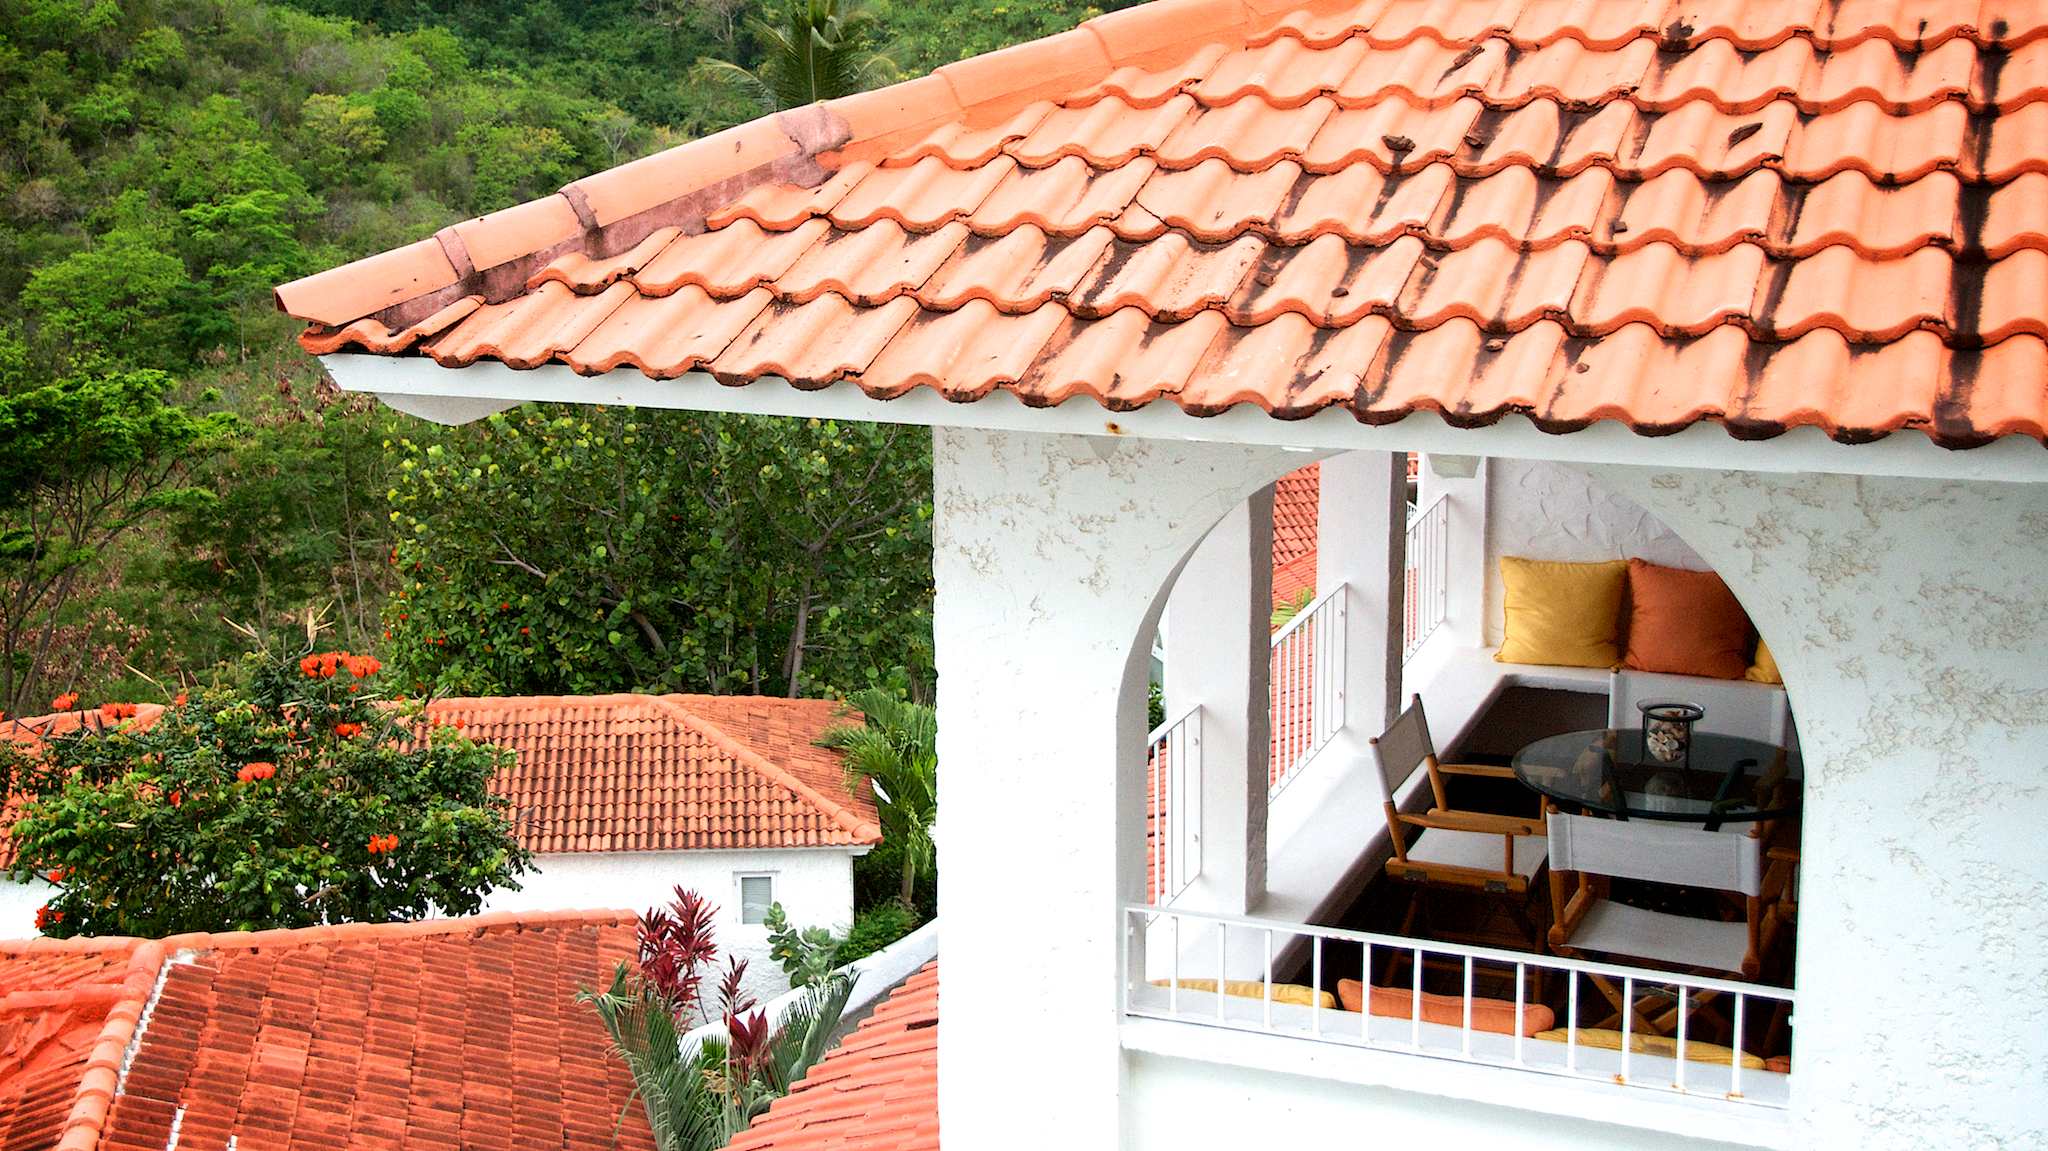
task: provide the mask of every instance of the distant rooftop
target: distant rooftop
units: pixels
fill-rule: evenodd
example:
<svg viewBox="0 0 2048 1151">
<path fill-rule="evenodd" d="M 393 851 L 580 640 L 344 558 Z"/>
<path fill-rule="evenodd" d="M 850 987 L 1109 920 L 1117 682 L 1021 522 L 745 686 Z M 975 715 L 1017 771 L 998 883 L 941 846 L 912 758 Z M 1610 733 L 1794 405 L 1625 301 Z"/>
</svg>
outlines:
<svg viewBox="0 0 2048 1151">
<path fill-rule="evenodd" d="M 843 707 L 833 701 L 744 696 L 614 694 L 594 696 L 454 697 L 432 701 L 427 712 L 442 721 L 461 720 L 468 735 L 515 751 L 518 763 L 492 780 L 492 790 L 514 804 L 515 829 L 523 845 L 535 853 L 606 852 L 871 846 L 882 838 L 872 791 L 865 785 L 849 791 L 839 754 L 815 746 L 815 739 L 842 719 Z M 22 743 L 83 730 L 146 729 L 164 713 L 162 704 L 137 704 L 134 717 L 117 719 L 98 706 L 0 723 L 0 737 Z M 0 811 L 0 869 L 12 864 L 15 849 L 7 836 L 21 801 L 17 798 Z"/>
<path fill-rule="evenodd" d="M 493 790 L 512 801 L 522 843 L 536 853 L 866 846 L 882 837 L 872 794 L 865 786 L 849 792 L 839 754 L 815 746 L 815 740 L 842 717 L 842 706 L 832 701 L 760 697 L 618 695 L 449 698 L 431 702 L 428 714 L 445 721 L 460 718 L 468 735 L 516 751 L 518 763 L 493 781 Z"/>
</svg>

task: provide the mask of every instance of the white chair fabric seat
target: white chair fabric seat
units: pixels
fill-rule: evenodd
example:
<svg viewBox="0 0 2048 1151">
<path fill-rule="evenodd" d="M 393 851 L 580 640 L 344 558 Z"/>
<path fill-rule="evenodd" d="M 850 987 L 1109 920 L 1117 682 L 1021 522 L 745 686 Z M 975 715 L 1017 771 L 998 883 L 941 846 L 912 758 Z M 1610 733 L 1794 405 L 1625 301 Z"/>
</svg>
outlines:
<svg viewBox="0 0 2048 1151">
<path fill-rule="evenodd" d="M 1499 871 L 1503 861 L 1503 835 L 1427 827 L 1407 850 L 1407 859 L 1414 863 L 1467 868 L 1484 871 Z M 1532 878 L 1547 858 L 1547 840 L 1540 836 L 1516 836 L 1515 841 L 1514 874 L 1525 879 Z"/>
<path fill-rule="evenodd" d="M 1690 968 L 1702 968 L 1739 974 L 1747 949 L 1747 925 L 1742 922 L 1727 923 L 1632 907 L 1609 900 L 1598 900 L 1589 908 L 1570 941 L 1572 948 Z"/>
</svg>

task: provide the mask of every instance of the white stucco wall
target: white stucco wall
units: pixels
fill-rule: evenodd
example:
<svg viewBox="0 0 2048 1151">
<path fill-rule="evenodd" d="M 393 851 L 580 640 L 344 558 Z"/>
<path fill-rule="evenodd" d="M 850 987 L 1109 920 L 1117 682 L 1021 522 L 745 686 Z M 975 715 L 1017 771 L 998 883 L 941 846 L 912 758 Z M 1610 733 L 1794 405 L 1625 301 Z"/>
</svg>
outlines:
<svg viewBox="0 0 2048 1151">
<path fill-rule="evenodd" d="M 536 856 L 534 869 L 521 877 L 522 890 L 497 890 L 486 902 L 485 911 L 620 908 L 643 910 L 671 901 L 676 885 L 697 891 L 720 907 L 717 936 L 724 953 L 748 959 L 747 988 L 764 1001 L 789 989 L 787 978 L 768 955 L 765 928 L 740 924 L 739 874 L 768 874 L 774 876 L 774 895 L 796 925 L 844 929 L 853 918 L 852 851 L 840 849 L 805 849 L 631 853 L 579 853 Z"/>
<path fill-rule="evenodd" d="M 0 878 L 0 939 L 26 939 L 39 934 L 34 923 L 37 909 L 47 902 L 55 891 L 55 887 L 38 879 L 22 882 Z"/>
<path fill-rule="evenodd" d="M 2048 820 L 2048 495 L 2038 486 L 1869 478 L 1681 472 L 1612 467 L 1593 470 L 1603 485 L 1650 508 L 1716 567 L 1772 641 L 1799 721 L 1806 770 L 1793 1084 L 1808 1145 L 1825 1149 L 2048 1147 L 2048 854 L 2041 837 Z"/>
<path fill-rule="evenodd" d="M 1775 1145 L 1851 1149 L 2048 1146 L 2048 990 L 2039 956 L 2048 944 L 2048 852 L 2039 847 L 2048 789 L 2048 503 L 2035 487 L 1601 468 L 1599 488 L 1555 474 L 1529 490 L 1559 491 L 1567 527 L 1495 538 L 1582 546 L 1719 570 L 1781 651 L 1806 746 L 1808 772 L 1793 1112 Z M 1300 1042 L 1302 1069 L 1245 1070 L 1155 1047 L 1126 1053 L 1116 1003 L 1124 900 L 1140 893 L 1144 654 L 1135 650 L 1178 563 L 1215 518 L 1301 458 L 1255 447 L 946 430 L 937 433 L 937 622 L 942 789 L 953 833 L 940 842 L 948 917 L 939 1108 L 949 1143 L 980 1149 L 1243 1146 L 1273 1137 L 1329 1141 L 1392 1131 L 1433 1144 L 1690 1148 L 1734 1130 L 1704 1115 L 1669 1134 L 1568 1120 L 1398 1088 L 1335 1081 Z"/>
<path fill-rule="evenodd" d="M 1448 1100 L 1422 1093 L 1140 1053 L 1132 1057 L 1132 1089 L 1125 1104 L 1141 1118 L 1131 1125 L 1125 1151 L 1190 1151 L 1197 1148 L 1339 1147 L 1443 1149 L 1506 1147 L 1526 1151 L 1731 1151 L 1737 1144 L 1672 1136 L 1649 1136 L 1639 1130 L 1473 1102 Z M 1455 1065 L 1438 1064 L 1444 1075 L 1460 1073 Z"/>
<path fill-rule="evenodd" d="M 1504 555 L 1575 562 L 1638 558 L 1662 565 L 1698 569 L 1709 567 L 1685 541 L 1639 504 L 1596 484 L 1580 469 L 1553 462 L 1498 458 L 1487 461 L 1486 480 L 1485 644 L 1499 645 L 1503 633 L 1503 596 L 1497 560 Z"/>
</svg>

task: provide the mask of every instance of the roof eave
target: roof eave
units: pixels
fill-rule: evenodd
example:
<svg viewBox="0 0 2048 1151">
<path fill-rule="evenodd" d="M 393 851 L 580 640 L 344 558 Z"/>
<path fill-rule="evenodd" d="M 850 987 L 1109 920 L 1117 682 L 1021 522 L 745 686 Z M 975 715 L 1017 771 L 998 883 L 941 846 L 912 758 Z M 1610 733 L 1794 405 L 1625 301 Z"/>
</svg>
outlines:
<svg viewBox="0 0 2048 1151">
<path fill-rule="evenodd" d="M 337 352 L 320 358 L 340 388 L 375 395 L 397 410 L 446 424 L 462 424 L 526 402 L 540 401 L 844 419 L 958 428 L 1261 445 L 1305 451 L 1388 450 L 1555 460 L 1560 462 L 1785 473 L 1825 473 L 2033 483 L 2048 482 L 2048 451 L 2027 436 L 2009 436 L 1969 450 L 1946 449 L 1912 428 L 1866 443 L 1841 443 L 1817 427 L 1799 427 L 1767 439 L 1742 439 L 1707 421 L 1665 435 L 1643 436 L 1618 421 L 1604 420 L 1568 434 L 1547 432 L 1522 415 L 1509 415 L 1483 427 L 1458 427 L 1425 412 L 1382 426 L 1365 424 L 1335 407 L 1300 420 L 1280 420 L 1249 404 L 1207 416 L 1194 416 L 1172 402 L 1157 402 L 1133 411 L 1113 412 L 1082 397 L 1051 407 L 1030 407 L 1004 389 L 970 403 L 953 403 L 929 388 L 915 388 L 893 399 L 875 399 L 849 380 L 807 390 L 769 376 L 745 386 L 727 386 L 701 371 L 661 381 L 627 369 L 586 377 L 559 363 L 519 370 L 491 360 L 451 369 L 426 358 Z"/>
</svg>

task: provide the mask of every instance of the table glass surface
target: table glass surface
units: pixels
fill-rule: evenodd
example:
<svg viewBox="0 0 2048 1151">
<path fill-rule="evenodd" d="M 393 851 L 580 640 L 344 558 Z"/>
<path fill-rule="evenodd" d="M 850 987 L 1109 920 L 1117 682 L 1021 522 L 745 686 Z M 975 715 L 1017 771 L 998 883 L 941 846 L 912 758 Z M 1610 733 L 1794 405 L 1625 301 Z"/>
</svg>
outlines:
<svg viewBox="0 0 2048 1151">
<path fill-rule="evenodd" d="M 1522 783 L 1566 807 L 1636 818 L 1712 824 L 1776 818 L 1797 812 L 1801 783 L 1780 747 L 1760 741 L 1725 735 L 1693 732 L 1688 762 L 1677 765 L 1658 763 L 1645 753 L 1640 730 L 1595 729 L 1551 736 L 1523 747 L 1512 759 L 1513 772 Z"/>
</svg>

